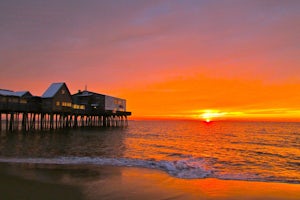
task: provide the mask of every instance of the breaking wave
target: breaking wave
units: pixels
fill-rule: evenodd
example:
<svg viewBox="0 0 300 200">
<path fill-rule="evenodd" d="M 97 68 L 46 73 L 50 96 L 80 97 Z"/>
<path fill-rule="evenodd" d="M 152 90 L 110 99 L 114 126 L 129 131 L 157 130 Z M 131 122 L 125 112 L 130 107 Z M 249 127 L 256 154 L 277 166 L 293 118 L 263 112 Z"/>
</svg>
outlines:
<svg viewBox="0 0 300 200">
<path fill-rule="evenodd" d="M 159 161 L 153 160 L 145 160 L 129 158 L 114 158 L 92 157 L 67 157 L 45 158 L 0 158 L 0 163 L 10 163 L 33 164 L 45 164 L 68 165 L 78 165 L 85 164 L 103 166 L 135 167 L 152 169 L 161 170 L 166 172 L 170 175 L 174 177 L 185 179 L 217 178 L 227 180 L 235 180 L 258 181 L 278 182 L 295 183 L 300 183 L 299 179 L 283 179 L 279 177 L 273 177 L 275 176 L 267 177 L 262 175 L 253 174 L 245 172 L 238 174 L 233 174 L 224 172 L 214 169 L 209 165 L 206 159 L 202 158 L 191 158 L 183 159 L 175 161 L 169 161 L 163 160 Z"/>
<path fill-rule="evenodd" d="M 0 158 L 0 162 L 5 163 L 19 163 L 42 164 L 47 164 L 70 165 L 89 164 L 103 166 L 115 166 L 138 167 L 162 170 L 175 177 L 179 178 L 190 179 L 211 177 L 214 171 L 210 170 L 204 168 L 205 160 L 201 158 L 187 159 L 175 161 L 165 161 L 145 160 L 126 158 L 113 158 L 91 157 L 58 157 L 56 158 Z"/>
</svg>

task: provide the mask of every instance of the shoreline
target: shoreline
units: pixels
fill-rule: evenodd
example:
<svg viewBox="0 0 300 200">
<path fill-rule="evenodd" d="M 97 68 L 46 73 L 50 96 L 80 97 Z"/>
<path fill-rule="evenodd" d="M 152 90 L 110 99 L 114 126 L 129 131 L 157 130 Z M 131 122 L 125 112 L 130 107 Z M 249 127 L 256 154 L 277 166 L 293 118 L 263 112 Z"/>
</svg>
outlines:
<svg viewBox="0 0 300 200">
<path fill-rule="evenodd" d="M 222 180 L 214 178 L 196 179 L 183 179 L 175 178 L 162 171 L 152 169 L 129 167 L 118 167 L 83 165 L 52 165 L 30 164 L 6 164 L 0 163 L 0 190 L 1 196 L 5 199 L 42 199 L 86 199 L 88 200 L 101 199 L 197 199 L 201 198 L 208 199 L 300 199 L 300 184 L 246 181 L 236 180 Z"/>
<path fill-rule="evenodd" d="M 170 171 L 170 166 L 163 161 L 161 164 L 159 160 L 155 165 L 153 161 L 145 160 L 134 159 L 124 158 L 99 158 L 81 157 L 81 161 L 80 159 L 73 159 L 78 157 L 69 157 L 47 158 L 5 158 L 0 157 L 0 164 L 7 165 L 26 165 L 55 166 L 55 165 L 63 167 L 66 166 L 93 166 L 94 168 L 101 167 L 105 168 L 108 167 L 112 168 L 116 167 L 125 168 L 133 168 L 142 169 L 157 170 L 163 173 L 165 173 L 174 178 L 186 180 L 198 180 L 210 178 L 227 181 L 242 181 L 251 182 L 274 183 L 300 184 L 299 180 L 289 179 L 285 180 L 275 179 L 274 178 L 269 180 L 260 178 L 256 178 L 250 177 L 251 178 L 234 176 L 233 177 L 227 176 L 210 175 L 211 171 L 209 170 L 204 170 L 200 168 L 200 174 L 196 171 L 191 171 L 191 173 L 185 174 L 187 173 L 181 174 L 181 165 L 177 166 L 172 166 L 177 169 L 175 170 L 171 167 Z M 172 161 L 170 161 L 173 165 Z"/>
</svg>

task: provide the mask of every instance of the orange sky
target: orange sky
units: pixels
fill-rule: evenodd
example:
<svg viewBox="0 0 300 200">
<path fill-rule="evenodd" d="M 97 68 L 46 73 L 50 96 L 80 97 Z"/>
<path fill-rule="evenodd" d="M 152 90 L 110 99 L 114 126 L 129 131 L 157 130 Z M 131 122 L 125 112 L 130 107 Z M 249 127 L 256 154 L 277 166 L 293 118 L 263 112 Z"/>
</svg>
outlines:
<svg viewBox="0 0 300 200">
<path fill-rule="evenodd" d="M 224 1 L 192 1 L 137 1 L 72 1 L 64 0 L 60 1 L 38 2 L 31 0 L 20 2 L 5 0 L 0 2 L 0 22 L 1 26 L 0 37 L 0 88 L 16 90 L 29 90 L 36 95 L 41 95 L 52 82 L 66 82 L 73 93 L 87 85 L 89 90 L 121 97 L 127 99 L 128 110 L 133 112 L 132 118 L 197 118 L 258 120 L 279 120 L 300 121 L 300 66 L 299 53 L 300 43 L 299 39 L 300 31 L 300 2 L 296 0 L 278 1 L 257 0 L 241 1 L 228 0 Z"/>
</svg>

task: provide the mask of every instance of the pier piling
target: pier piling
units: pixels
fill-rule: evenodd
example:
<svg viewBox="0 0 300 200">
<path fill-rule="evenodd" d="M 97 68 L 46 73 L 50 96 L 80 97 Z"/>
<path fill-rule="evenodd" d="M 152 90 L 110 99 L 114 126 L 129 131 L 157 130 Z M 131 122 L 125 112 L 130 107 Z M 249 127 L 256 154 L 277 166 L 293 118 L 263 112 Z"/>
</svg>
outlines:
<svg viewBox="0 0 300 200">
<path fill-rule="evenodd" d="M 20 130 L 24 131 L 41 130 L 50 130 L 68 128 L 94 127 L 124 127 L 128 126 L 127 115 L 123 113 L 114 114 L 116 113 L 103 113 L 96 115 L 85 114 L 61 113 L 44 113 L 22 112 L 8 112 L 4 113 L 4 114 L 0 112 L 0 131 L 6 130 L 7 131 L 16 131 Z"/>
</svg>

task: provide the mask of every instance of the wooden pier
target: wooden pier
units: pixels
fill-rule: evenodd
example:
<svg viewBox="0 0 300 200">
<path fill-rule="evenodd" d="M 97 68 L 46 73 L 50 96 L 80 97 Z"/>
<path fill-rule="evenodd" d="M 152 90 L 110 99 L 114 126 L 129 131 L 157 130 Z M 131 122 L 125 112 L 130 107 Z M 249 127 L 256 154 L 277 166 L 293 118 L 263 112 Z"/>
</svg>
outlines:
<svg viewBox="0 0 300 200">
<path fill-rule="evenodd" d="M 123 127 L 128 126 L 128 122 L 127 117 L 131 115 L 131 112 L 126 112 L 126 100 L 115 97 L 100 94 L 86 90 L 73 95 L 71 95 L 67 86 L 65 83 L 53 83 L 50 86 L 41 97 L 37 96 L 32 96 L 29 91 L 18 92 L 14 92 L 10 90 L 0 90 L 0 131 L 4 130 L 8 131 L 25 130 L 23 131 L 40 130 L 49 130 L 67 128 L 90 127 Z"/>
<path fill-rule="evenodd" d="M 64 113 L 52 113 L 32 112 L 10 111 L 0 111 L 0 131 L 6 130 L 7 131 L 14 131 L 21 130 L 25 131 L 42 130 L 50 130 L 68 128 L 93 127 L 124 127 L 128 126 L 128 121 L 127 116 L 130 115 L 130 112 L 115 112 L 117 113 L 107 112 L 95 114 L 86 114 Z"/>
</svg>

